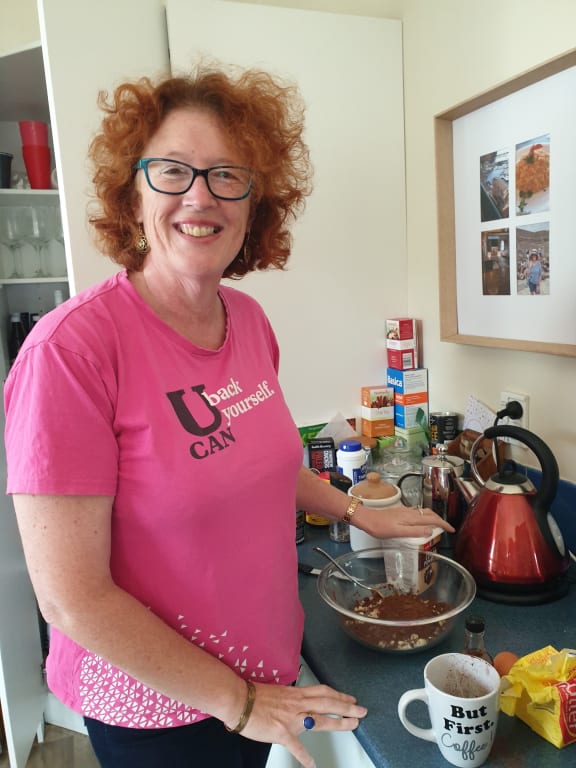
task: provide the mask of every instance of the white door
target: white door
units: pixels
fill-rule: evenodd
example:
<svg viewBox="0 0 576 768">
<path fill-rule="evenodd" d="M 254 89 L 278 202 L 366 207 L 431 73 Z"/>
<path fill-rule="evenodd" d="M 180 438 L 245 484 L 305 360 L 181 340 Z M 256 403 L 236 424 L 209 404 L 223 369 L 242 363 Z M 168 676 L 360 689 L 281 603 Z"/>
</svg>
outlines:
<svg viewBox="0 0 576 768">
<path fill-rule="evenodd" d="M 86 210 L 91 179 L 86 157 L 89 142 L 99 126 L 102 115 L 96 103 L 100 90 L 112 91 L 121 81 L 170 71 L 164 5 L 164 0 L 98 0 L 94 2 L 72 2 L 68 0 L 38 0 L 39 17 L 51 120 L 67 254 L 71 295 L 88 287 L 113 273 L 117 268 L 110 260 L 97 252 L 90 239 Z"/>
<path fill-rule="evenodd" d="M 187 72 L 202 53 L 227 63 L 265 68 L 298 84 L 306 104 L 306 138 L 315 170 L 314 189 L 302 218 L 294 229 L 294 248 L 286 271 L 250 275 L 234 285 L 256 297 L 263 305 L 279 338 L 282 358 L 281 373 L 283 390 L 297 425 L 316 424 L 342 412 L 346 417 L 360 413 L 360 389 L 385 380 L 384 319 L 406 311 L 407 273 L 405 242 L 405 204 L 403 115 L 402 28 L 399 20 L 385 19 L 216 0 L 166 0 L 172 72 Z"/>
<path fill-rule="evenodd" d="M 0 698 L 4 718 L 10 764 L 11 768 L 24 768 L 37 730 L 41 722 L 46 692 L 42 674 L 42 658 L 36 602 L 27 572 L 19 534 L 11 499 L 2 493 L 0 497 Z M 0 440 L 0 488 L 5 488 L 6 478 L 6 467 L 4 445 Z M 0 429 L 4 432 L 4 417 L 0 416 Z"/>
</svg>

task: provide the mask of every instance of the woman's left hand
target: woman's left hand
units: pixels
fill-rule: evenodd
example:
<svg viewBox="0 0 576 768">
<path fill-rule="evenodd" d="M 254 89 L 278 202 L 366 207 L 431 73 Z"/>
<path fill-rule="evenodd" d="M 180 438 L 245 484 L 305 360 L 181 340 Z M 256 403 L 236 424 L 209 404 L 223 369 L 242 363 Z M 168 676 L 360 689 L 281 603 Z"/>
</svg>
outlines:
<svg viewBox="0 0 576 768">
<path fill-rule="evenodd" d="M 370 508 L 363 505 L 357 507 L 354 517 L 354 523 L 357 527 L 371 535 L 380 538 L 407 537 L 419 537 L 426 538 L 432 535 L 434 527 L 439 527 L 448 532 L 453 533 L 455 529 L 445 520 L 429 508 L 400 506 L 381 508 Z"/>
</svg>

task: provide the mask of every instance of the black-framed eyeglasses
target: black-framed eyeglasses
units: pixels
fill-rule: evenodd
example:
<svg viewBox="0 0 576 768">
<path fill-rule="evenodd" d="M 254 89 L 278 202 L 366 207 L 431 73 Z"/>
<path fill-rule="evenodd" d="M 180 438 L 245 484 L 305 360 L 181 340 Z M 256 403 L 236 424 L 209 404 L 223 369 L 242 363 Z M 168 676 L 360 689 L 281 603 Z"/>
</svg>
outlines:
<svg viewBox="0 0 576 768">
<path fill-rule="evenodd" d="M 229 200 L 242 200 L 248 196 L 252 188 L 254 172 L 242 166 L 220 165 L 202 169 L 198 169 L 184 162 L 163 158 L 142 158 L 133 166 L 137 170 L 143 168 L 148 186 L 155 191 L 163 194 L 178 195 L 186 193 L 192 186 L 198 176 L 203 177 L 211 194 L 218 199 Z"/>
</svg>

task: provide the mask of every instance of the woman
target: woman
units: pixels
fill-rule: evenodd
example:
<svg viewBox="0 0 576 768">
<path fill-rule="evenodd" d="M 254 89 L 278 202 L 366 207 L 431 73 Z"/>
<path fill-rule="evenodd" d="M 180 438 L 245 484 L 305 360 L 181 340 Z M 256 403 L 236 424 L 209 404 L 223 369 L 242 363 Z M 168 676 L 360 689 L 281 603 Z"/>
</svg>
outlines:
<svg viewBox="0 0 576 768">
<path fill-rule="evenodd" d="M 99 208 L 91 217 L 101 248 L 125 270 L 73 298 L 41 320 L 24 345 L 6 383 L 8 493 L 12 492 L 30 573 L 42 613 L 52 628 L 47 670 L 50 687 L 66 704 L 84 715 L 95 751 L 103 768 L 189 767 L 258 768 L 266 764 L 270 743 L 282 743 L 307 768 L 315 763 L 297 737 L 306 729 L 353 730 L 367 711 L 352 696 L 323 686 L 295 687 L 304 617 L 298 599 L 295 541 L 295 507 L 336 519 L 344 518 L 377 536 L 429 535 L 432 524 L 452 529 L 431 512 L 400 508 L 386 518 L 355 503 L 301 466 L 302 446 L 278 385 L 278 349 L 272 329 L 257 302 L 220 281 L 257 269 L 284 268 L 290 249 L 289 225 L 310 191 L 310 167 L 303 135 L 303 108 L 294 89 L 254 70 L 235 74 L 201 68 L 193 77 L 125 83 L 102 105 L 107 115 L 90 149 Z"/>
<path fill-rule="evenodd" d="M 533 252 L 530 255 L 527 278 L 529 290 L 531 295 L 540 295 L 540 285 L 542 277 L 542 266 L 537 253 Z"/>
</svg>

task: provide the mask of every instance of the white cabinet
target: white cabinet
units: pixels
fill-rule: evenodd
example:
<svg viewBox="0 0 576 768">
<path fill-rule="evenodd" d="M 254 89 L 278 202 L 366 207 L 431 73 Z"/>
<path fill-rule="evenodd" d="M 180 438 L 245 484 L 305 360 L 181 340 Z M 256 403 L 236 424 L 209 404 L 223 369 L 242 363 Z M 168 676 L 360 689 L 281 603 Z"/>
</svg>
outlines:
<svg viewBox="0 0 576 768">
<path fill-rule="evenodd" d="M 5 324 L 9 311 L 39 306 L 51 308 L 57 286 L 74 293 L 113 273 L 118 268 L 93 248 L 86 221 L 90 176 L 86 160 L 87 148 L 100 120 L 97 100 L 99 89 L 110 90 L 121 80 L 168 71 L 168 51 L 163 0 L 99 0 L 98 4 L 72 3 L 68 0 L 38 0 L 42 43 L 0 58 L 0 143 L 0 151 L 11 151 L 15 156 L 13 169 L 23 168 L 17 123 L 25 105 L 27 118 L 49 122 L 58 180 L 58 191 L 0 191 L 0 206 L 27 204 L 60 206 L 66 246 L 66 281 L 52 279 L 12 281 L 0 276 L 0 335 L 5 342 Z M 41 651 L 35 602 L 26 569 L 11 501 L 4 493 L 6 474 L 4 449 L 0 453 L 0 696 L 8 744 L 10 768 L 23 768 L 46 707 L 52 720 L 58 721 L 54 700 L 48 698 L 41 674 Z M 65 253 L 61 250 L 53 253 L 55 261 Z"/>
<path fill-rule="evenodd" d="M 43 248 L 43 264 L 39 264 L 37 251 L 26 240 L 16 244 L 19 261 L 17 278 L 13 273 L 15 267 L 9 247 L 4 243 L 0 243 L 0 374 L 3 381 L 8 369 L 7 338 L 10 314 L 18 312 L 43 314 L 54 307 L 54 290 L 60 291 L 66 299 L 68 295 L 67 267 L 63 243 L 57 240 L 55 234 Z M 20 179 L 19 185 L 26 180 L 26 176 L 18 124 L 18 120 L 40 120 L 49 123 L 48 101 L 45 82 L 41 47 L 39 43 L 0 57 L 0 84 L 7 97 L 0 102 L 0 150 L 14 154 L 12 165 L 13 174 Z M 0 217 L 5 218 L 12 208 L 31 207 L 35 209 L 47 208 L 54 212 L 57 220 L 59 212 L 59 195 L 57 189 L 43 190 L 33 190 L 16 186 L 10 189 L 0 189 Z M 45 276 L 38 277 L 34 274 L 41 266 Z M 50 134 L 49 141 L 52 159 L 54 155 Z"/>
<path fill-rule="evenodd" d="M 42 675 L 42 655 L 39 632 L 36 603 L 27 573 L 11 500 L 2 493 L 0 497 L 0 701 L 2 708 L 11 768 L 23 768 L 36 732 L 41 722 L 46 692 Z M 5 486 L 6 476 L 4 446 L 0 441 L 0 483 Z M 3 432 L 4 420 L 2 415 L 0 419 L 0 428 Z"/>
<path fill-rule="evenodd" d="M 299 738 L 306 747 L 319 767 L 342 768 L 374 768 L 374 764 L 362 747 L 353 732 L 317 732 L 312 731 L 301 734 Z M 279 745 L 273 745 L 266 768 L 300 768 L 300 763 L 283 747 Z M 317 685 L 318 681 L 306 663 L 304 659 L 301 659 L 301 671 L 299 676 L 298 685 Z"/>
</svg>

